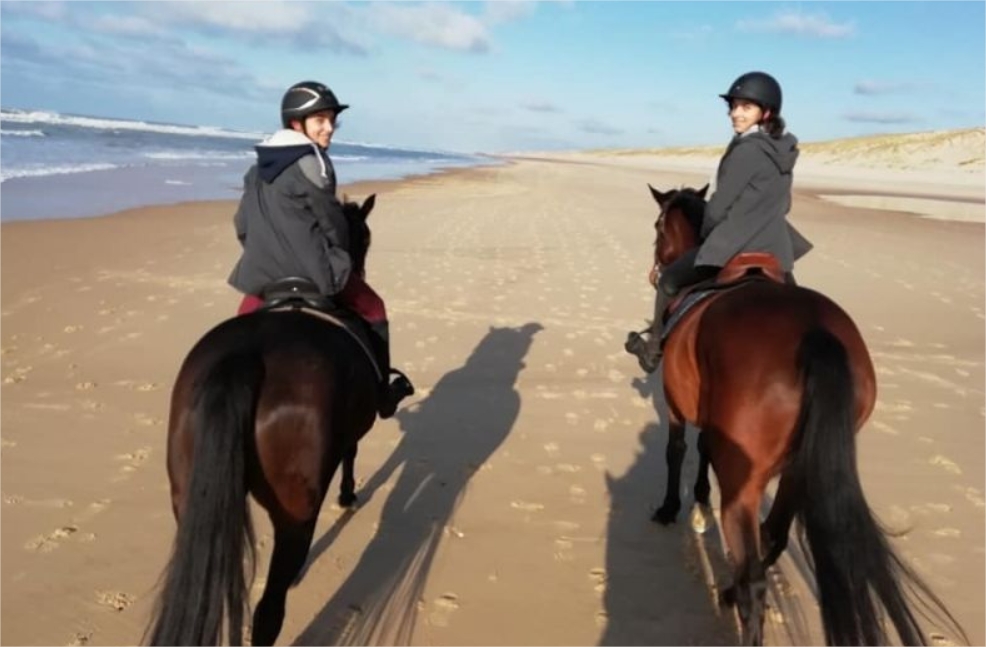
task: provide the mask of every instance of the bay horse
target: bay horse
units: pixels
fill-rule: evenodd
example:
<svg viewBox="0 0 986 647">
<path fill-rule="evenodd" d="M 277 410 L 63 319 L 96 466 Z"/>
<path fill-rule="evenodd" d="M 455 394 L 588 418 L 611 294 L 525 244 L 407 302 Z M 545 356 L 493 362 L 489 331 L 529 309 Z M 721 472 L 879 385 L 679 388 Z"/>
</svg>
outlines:
<svg viewBox="0 0 986 647">
<path fill-rule="evenodd" d="M 758 275 L 716 291 L 690 308 L 667 334 L 663 359 L 664 392 L 669 410 L 668 477 L 665 499 L 652 518 L 663 525 L 675 521 L 681 506 L 679 493 L 686 421 L 698 426 L 699 472 L 695 487 L 695 502 L 708 506 L 710 490 L 708 468 L 713 468 L 720 488 L 722 529 L 733 570 L 733 584 L 721 593 L 721 602 L 736 605 L 744 644 L 762 644 L 767 569 L 785 550 L 793 519 L 799 519 L 799 541 L 813 563 L 825 636 L 828 644 L 884 644 L 890 640 L 882 621 L 885 613 L 903 644 L 927 643 L 908 595 L 917 596 L 921 609 L 931 613 L 968 641 L 961 627 L 931 590 L 895 553 L 865 500 L 857 468 L 855 436 L 874 410 L 877 386 L 872 358 L 856 325 L 844 310 L 821 293 L 785 282 L 783 272 L 772 255 L 739 255 L 719 273 L 718 282 L 739 278 L 749 269 Z M 706 189 L 685 188 L 661 192 L 648 185 L 661 210 L 656 222 L 655 267 L 664 267 L 699 243 Z M 766 520 L 761 525 L 759 511 L 767 484 L 779 475 L 778 491 Z"/>
<path fill-rule="evenodd" d="M 221 640 L 224 619 L 229 643 L 241 645 L 244 614 L 249 612 L 249 590 L 255 571 L 254 535 L 248 499 L 250 493 L 268 514 L 275 534 L 267 584 L 253 616 L 252 645 L 272 645 L 282 628 L 287 592 L 305 563 L 321 505 L 339 465 L 343 467 L 338 503 L 346 508 L 355 504 L 354 464 L 358 443 L 376 419 L 379 377 L 365 350 L 347 330 L 298 309 L 279 311 L 264 308 L 223 321 L 203 336 L 185 358 L 172 389 L 167 441 L 167 468 L 177 533 L 148 631 L 151 645 L 213 645 Z M 342 207 L 349 227 L 349 250 L 355 272 L 363 272 L 371 238 L 367 218 L 375 203 L 373 194 L 361 205 L 347 201 Z"/>
</svg>

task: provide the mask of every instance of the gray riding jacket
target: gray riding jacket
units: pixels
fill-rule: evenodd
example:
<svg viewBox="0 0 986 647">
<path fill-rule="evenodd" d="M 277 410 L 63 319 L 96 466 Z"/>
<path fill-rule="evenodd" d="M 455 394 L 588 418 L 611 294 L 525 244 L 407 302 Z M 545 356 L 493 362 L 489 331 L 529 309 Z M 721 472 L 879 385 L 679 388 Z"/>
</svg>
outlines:
<svg viewBox="0 0 986 647">
<path fill-rule="evenodd" d="M 256 147 L 257 163 L 250 168 L 244 178 L 244 192 L 234 219 L 236 234 L 242 246 L 242 254 L 228 279 L 229 284 L 243 293 L 258 295 L 263 287 L 273 281 L 292 276 L 308 278 L 317 284 L 323 294 L 332 295 L 341 291 L 348 280 L 352 265 L 348 250 L 349 236 L 347 223 L 336 194 L 336 177 L 331 162 L 321 149 L 301 133 L 291 130 L 280 130 Z"/>
<path fill-rule="evenodd" d="M 792 271 L 794 261 L 812 249 L 812 244 L 787 222 L 786 216 L 791 206 L 792 172 L 799 153 L 795 136 L 786 133 L 777 140 L 762 132 L 751 132 L 733 138 L 722 157 L 717 171 L 716 190 L 706 204 L 701 232 L 704 239 L 694 265 L 724 266 L 734 255 L 743 252 L 768 252 L 775 256 L 785 271 Z"/>
</svg>

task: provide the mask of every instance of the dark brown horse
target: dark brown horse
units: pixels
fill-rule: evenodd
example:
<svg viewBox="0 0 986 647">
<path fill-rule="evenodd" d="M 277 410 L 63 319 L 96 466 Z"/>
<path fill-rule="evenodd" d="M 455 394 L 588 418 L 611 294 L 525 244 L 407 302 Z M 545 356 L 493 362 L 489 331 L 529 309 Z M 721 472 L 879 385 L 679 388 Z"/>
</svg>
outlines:
<svg viewBox="0 0 986 647">
<path fill-rule="evenodd" d="M 664 524 L 674 521 L 681 507 L 679 493 L 686 421 L 698 426 L 700 461 L 695 500 L 707 505 L 710 491 L 707 469 L 711 463 L 720 488 L 722 529 L 734 571 L 732 586 L 723 591 L 722 601 L 736 604 L 745 644 L 761 644 L 766 592 L 765 571 L 785 549 L 793 519 L 799 520 L 801 542 L 813 562 L 825 635 L 828 644 L 885 644 L 889 637 L 882 621 L 884 612 L 905 645 L 927 642 L 907 595 L 914 594 L 962 637 L 966 636 L 933 592 L 896 556 L 866 502 L 857 470 L 855 435 L 873 411 L 876 395 L 875 369 L 862 336 L 849 315 L 829 298 L 813 290 L 788 284 L 772 256 L 742 254 L 719 275 L 742 275 L 744 266 L 754 268 L 762 275 L 722 290 L 691 308 L 667 336 L 663 364 L 664 392 L 669 409 L 668 480 L 664 501 L 653 519 Z M 663 193 L 649 187 L 662 212 L 657 221 L 656 265 L 664 267 L 698 243 L 706 190 L 680 189 Z M 777 494 L 766 521 L 760 524 L 761 501 L 770 479 L 780 475 Z"/>
<path fill-rule="evenodd" d="M 378 393 L 376 370 L 358 340 L 344 329 L 299 310 L 276 311 L 261 310 L 224 321 L 206 334 L 186 356 L 173 387 L 168 432 L 167 463 L 177 534 L 149 632 L 150 643 L 166 645 L 214 645 L 222 638 L 224 618 L 228 642 L 240 645 L 245 615 L 249 610 L 248 592 L 254 573 L 254 538 L 247 497 L 250 493 L 268 513 L 274 529 L 274 545 L 266 587 L 253 615 L 252 640 L 253 645 L 273 644 L 282 626 L 287 591 L 305 563 L 320 507 L 340 463 L 343 467 L 339 504 L 348 507 L 356 501 L 353 473 L 358 441 L 375 423 Z M 375 200 L 371 195 L 362 206 L 347 202 L 343 209 L 348 222 L 354 271 L 362 272 L 370 241 L 367 219 Z"/>
</svg>

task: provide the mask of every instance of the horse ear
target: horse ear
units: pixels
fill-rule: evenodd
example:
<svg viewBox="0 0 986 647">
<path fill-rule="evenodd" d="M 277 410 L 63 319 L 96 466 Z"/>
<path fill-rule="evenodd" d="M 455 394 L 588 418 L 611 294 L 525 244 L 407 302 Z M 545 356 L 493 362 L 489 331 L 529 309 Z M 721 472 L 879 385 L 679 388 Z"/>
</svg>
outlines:
<svg viewBox="0 0 986 647">
<path fill-rule="evenodd" d="M 707 183 L 704 187 L 697 191 L 697 193 L 702 199 L 706 199 L 706 194 L 710 186 L 711 185 Z"/>
<path fill-rule="evenodd" d="M 648 187 L 652 195 L 656 201 L 662 208 L 670 196 L 672 192 L 664 193 L 657 190 L 652 186 L 648 182 Z"/>
<path fill-rule="evenodd" d="M 374 207 L 376 194 L 371 194 L 364 202 L 360 209 L 361 214 L 365 221 Z"/>
</svg>

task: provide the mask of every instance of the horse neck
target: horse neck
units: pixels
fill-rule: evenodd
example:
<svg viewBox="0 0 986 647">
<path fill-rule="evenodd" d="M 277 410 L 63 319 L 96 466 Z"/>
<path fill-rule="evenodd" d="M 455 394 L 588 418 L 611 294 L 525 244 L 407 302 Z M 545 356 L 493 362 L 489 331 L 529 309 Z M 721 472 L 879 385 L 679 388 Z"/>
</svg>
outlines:
<svg viewBox="0 0 986 647">
<path fill-rule="evenodd" d="M 658 238 L 655 256 L 658 265 L 667 266 L 685 253 L 699 244 L 698 234 L 683 214 L 678 210 L 672 210 L 666 216 L 664 230 Z"/>
</svg>

